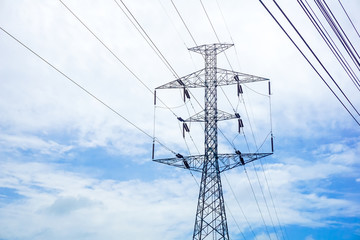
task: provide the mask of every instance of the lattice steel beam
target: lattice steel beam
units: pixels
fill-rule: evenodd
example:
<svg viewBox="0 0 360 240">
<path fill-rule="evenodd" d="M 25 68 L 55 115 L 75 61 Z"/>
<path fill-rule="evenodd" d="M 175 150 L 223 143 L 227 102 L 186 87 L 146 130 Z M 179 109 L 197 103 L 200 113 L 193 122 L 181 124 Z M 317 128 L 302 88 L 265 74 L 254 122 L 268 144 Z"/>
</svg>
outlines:
<svg viewBox="0 0 360 240">
<path fill-rule="evenodd" d="M 261 81 L 268 81 L 269 79 L 248 74 L 218 68 L 216 73 L 217 77 L 217 86 L 222 86 L 236 84 L 243 84 Z M 161 89 L 184 88 L 198 88 L 205 87 L 205 68 L 195 72 L 188 75 L 175 80 L 158 87 L 155 89 Z"/>
<path fill-rule="evenodd" d="M 218 121 L 238 118 L 241 127 L 242 123 L 239 113 L 231 114 L 218 110 L 217 105 L 217 87 L 225 85 L 238 84 L 238 95 L 239 93 L 239 84 L 268 80 L 268 79 L 238 72 L 217 68 L 217 54 L 234 45 L 232 44 L 218 44 L 201 45 L 188 49 L 199 53 L 204 56 L 205 64 L 205 68 L 163 85 L 155 89 L 161 89 L 184 88 L 184 97 L 187 92 L 186 88 L 197 88 L 201 87 L 205 88 L 205 108 L 203 112 L 198 113 L 191 117 L 185 120 L 179 117 L 178 119 L 183 122 L 184 127 L 183 131 L 188 128 L 185 122 L 205 122 L 204 132 L 205 138 L 204 143 L 205 151 L 203 155 L 187 156 L 183 156 L 177 153 L 176 158 L 155 159 L 154 161 L 165 164 L 195 171 L 202 173 L 196 216 L 193 235 L 193 240 L 229 240 L 229 236 L 220 173 L 270 155 L 273 153 L 242 153 L 239 151 L 233 154 L 218 154 L 218 129 L 217 125 Z"/>
<path fill-rule="evenodd" d="M 251 162 L 268 156 L 273 153 L 241 153 L 239 154 L 218 154 L 219 167 L 219 171 L 222 172 L 232 169 L 236 167 L 244 165 Z M 198 172 L 202 172 L 205 159 L 205 155 L 201 155 L 185 156 L 179 155 L 179 157 L 171 158 L 158 159 L 154 160 L 154 161 L 168 165 L 173 166 Z"/>
</svg>

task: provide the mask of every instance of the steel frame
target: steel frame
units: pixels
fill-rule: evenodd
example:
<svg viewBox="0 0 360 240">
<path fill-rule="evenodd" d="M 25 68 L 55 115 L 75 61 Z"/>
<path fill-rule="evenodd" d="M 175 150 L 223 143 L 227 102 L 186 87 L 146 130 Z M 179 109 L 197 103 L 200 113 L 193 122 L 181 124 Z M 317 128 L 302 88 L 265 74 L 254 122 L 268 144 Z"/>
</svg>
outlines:
<svg viewBox="0 0 360 240">
<path fill-rule="evenodd" d="M 217 54 L 234 45 L 217 43 L 198 46 L 189 49 L 189 50 L 202 54 L 205 60 L 205 68 L 156 88 L 156 89 L 189 88 L 205 87 L 205 110 L 185 120 L 180 119 L 184 122 L 205 122 L 205 127 L 204 131 L 205 139 L 204 141 L 205 151 L 204 155 L 188 156 L 183 156 L 178 153 L 176 158 L 157 159 L 153 161 L 165 164 L 195 171 L 201 172 L 202 174 L 193 235 L 193 240 L 204 240 L 209 239 L 224 240 L 228 240 L 229 236 L 221 180 L 220 173 L 227 170 L 237 167 L 270 155 L 273 153 L 242 153 L 238 151 L 234 154 L 218 154 L 218 129 L 217 125 L 218 121 L 235 118 L 236 116 L 217 109 L 217 87 L 222 85 L 239 84 L 260 81 L 266 81 L 268 79 L 247 74 L 217 68 Z"/>
</svg>

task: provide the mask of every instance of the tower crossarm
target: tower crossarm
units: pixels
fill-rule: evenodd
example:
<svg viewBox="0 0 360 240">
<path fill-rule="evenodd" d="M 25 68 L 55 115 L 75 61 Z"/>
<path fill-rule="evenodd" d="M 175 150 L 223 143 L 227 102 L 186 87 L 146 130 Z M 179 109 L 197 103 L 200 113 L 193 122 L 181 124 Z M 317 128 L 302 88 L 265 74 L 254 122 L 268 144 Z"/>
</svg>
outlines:
<svg viewBox="0 0 360 240">
<path fill-rule="evenodd" d="M 214 55 L 216 55 L 220 53 L 233 46 L 235 45 L 233 44 L 219 43 L 215 43 L 213 44 L 206 44 L 198 46 L 193 47 L 188 49 L 188 50 L 199 53 L 204 55 L 207 52 L 213 52 Z"/>
<path fill-rule="evenodd" d="M 205 122 L 205 111 L 202 111 L 198 113 L 183 121 L 186 122 Z M 217 121 L 221 121 L 238 118 L 235 114 L 231 114 L 220 110 L 218 110 L 217 119 Z"/>
<path fill-rule="evenodd" d="M 219 68 L 216 68 L 217 82 L 217 86 L 222 86 L 235 84 L 252 83 L 252 82 L 265 81 L 269 80 L 269 79 L 248 74 L 233 71 Z M 203 76 L 205 75 L 205 68 L 180 78 L 160 86 L 155 89 L 162 89 L 183 88 L 196 88 L 205 87 L 205 81 Z"/>
<path fill-rule="evenodd" d="M 273 153 L 237 153 L 233 154 L 218 154 L 219 170 L 223 172 L 245 164 L 249 163 L 258 159 L 263 158 L 272 154 Z M 179 157 L 172 158 L 158 159 L 152 160 L 159 163 L 160 163 L 185 169 L 188 169 L 193 171 L 202 172 L 205 159 L 205 155 L 201 155 L 185 156 L 179 155 Z"/>
<path fill-rule="evenodd" d="M 219 68 L 217 68 L 217 86 L 222 86 L 236 84 L 250 83 L 254 82 L 263 81 L 268 81 L 269 79 L 252 75 L 233 71 Z"/>
<path fill-rule="evenodd" d="M 155 89 L 163 89 L 182 88 L 194 88 L 203 87 L 205 86 L 204 77 L 203 77 L 205 74 L 205 69 L 200 69 L 202 70 L 197 71 L 185 76 L 165 84 L 158 87 Z"/>
</svg>

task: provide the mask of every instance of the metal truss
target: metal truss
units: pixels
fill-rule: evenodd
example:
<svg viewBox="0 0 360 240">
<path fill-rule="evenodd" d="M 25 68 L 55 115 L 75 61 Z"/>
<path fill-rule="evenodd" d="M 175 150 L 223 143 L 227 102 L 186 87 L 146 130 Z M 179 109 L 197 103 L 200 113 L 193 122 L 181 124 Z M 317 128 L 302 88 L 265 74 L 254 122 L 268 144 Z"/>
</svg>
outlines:
<svg viewBox="0 0 360 240">
<path fill-rule="evenodd" d="M 269 79 L 248 74 L 217 68 L 216 70 L 217 86 L 222 86 L 236 84 L 243 84 L 261 81 L 268 81 Z M 180 78 L 158 87 L 155 89 L 162 89 L 183 88 L 197 88 L 206 87 L 205 78 L 204 79 L 205 73 L 205 67 L 204 69 L 197 71 L 186 76 Z"/>
<path fill-rule="evenodd" d="M 219 170 L 220 173 L 251 162 L 268 156 L 273 153 L 240 153 L 238 154 L 218 154 Z M 190 170 L 198 172 L 202 172 L 204 165 L 205 159 L 205 155 L 201 155 L 185 156 L 179 155 L 178 157 L 172 158 L 156 159 L 154 161 L 168 165 Z"/>
<path fill-rule="evenodd" d="M 217 109 L 217 87 L 227 85 L 238 84 L 238 90 L 240 84 L 268 80 L 268 79 L 238 72 L 217 68 L 217 54 L 234 45 L 217 43 L 212 44 L 197 46 L 188 50 L 203 54 L 205 62 L 205 68 L 163 85 L 155 89 L 161 89 L 184 88 L 184 100 L 187 93 L 186 88 L 205 88 L 205 110 L 185 120 L 178 118 L 184 125 L 183 131 L 188 128 L 185 122 L 205 122 L 204 134 L 205 136 L 204 143 L 205 155 L 185 156 L 177 154 L 175 158 L 156 159 L 154 161 L 165 164 L 195 171 L 202 173 L 193 236 L 193 240 L 229 240 L 229 236 L 221 180 L 220 173 L 233 168 L 244 165 L 255 160 L 271 155 L 273 153 L 242 153 L 238 150 L 233 154 L 218 154 L 218 129 L 217 125 L 218 121 L 238 118 L 242 126 L 242 122 L 238 113 L 230 114 Z"/>
<path fill-rule="evenodd" d="M 233 119 L 238 118 L 235 114 L 230 114 L 226 112 L 219 110 L 218 109 L 217 117 L 217 121 L 221 121 Z M 183 121 L 186 122 L 204 122 L 206 121 L 205 116 L 205 111 L 203 111 L 201 112 L 196 114 L 185 120 Z"/>
</svg>

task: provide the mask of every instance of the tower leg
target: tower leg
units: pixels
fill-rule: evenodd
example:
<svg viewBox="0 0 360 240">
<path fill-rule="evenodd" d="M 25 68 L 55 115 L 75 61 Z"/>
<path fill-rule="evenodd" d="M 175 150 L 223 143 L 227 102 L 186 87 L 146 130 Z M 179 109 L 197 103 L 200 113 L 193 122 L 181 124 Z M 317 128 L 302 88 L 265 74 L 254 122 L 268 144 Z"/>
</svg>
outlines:
<svg viewBox="0 0 360 240">
<path fill-rule="evenodd" d="M 220 174 L 217 160 L 215 161 L 210 161 L 204 165 L 204 170 L 202 176 L 195 222 L 193 237 L 194 240 L 216 239 L 217 240 L 228 240 L 229 238 L 223 195 Z"/>
<path fill-rule="evenodd" d="M 196 217 L 193 238 L 195 240 L 213 239 L 214 240 L 229 240 L 228 232 L 221 181 L 218 160 L 217 117 L 217 72 L 216 74 L 217 64 L 216 57 L 217 53 L 217 49 L 210 45 L 203 53 L 205 57 L 205 128 L 204 132 L 205 136 L 205 162 L 203 168 Z"/>
</svg>

